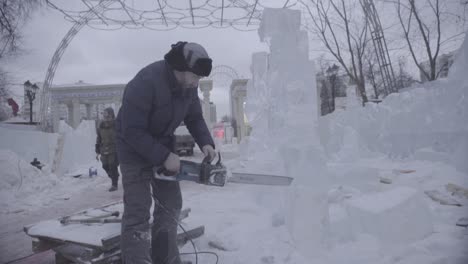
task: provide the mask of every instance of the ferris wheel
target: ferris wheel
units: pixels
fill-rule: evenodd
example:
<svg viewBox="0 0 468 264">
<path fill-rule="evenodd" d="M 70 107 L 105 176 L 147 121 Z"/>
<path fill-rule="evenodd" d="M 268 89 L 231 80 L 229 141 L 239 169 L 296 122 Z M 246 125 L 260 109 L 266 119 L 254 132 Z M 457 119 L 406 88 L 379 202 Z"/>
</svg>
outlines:
<svg viewBox="0 0 468 264">
<path fill-rule="evenodd" d="M 214 67 L 213 68 L 210 75 L 205 79 L 209 80 L 213 80 L 213 85 L 217 87 L 229 87 L 234 79 L 240 79 L 239 75 L 235 69 L 229 66 L 225 65 L 218 65 Z"/>
</svg>

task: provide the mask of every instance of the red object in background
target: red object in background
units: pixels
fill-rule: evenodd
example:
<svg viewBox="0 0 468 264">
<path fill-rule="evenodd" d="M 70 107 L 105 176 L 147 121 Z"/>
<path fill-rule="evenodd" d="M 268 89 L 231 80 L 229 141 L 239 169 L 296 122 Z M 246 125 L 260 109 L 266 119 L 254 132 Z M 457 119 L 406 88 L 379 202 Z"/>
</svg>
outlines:
<svg viewBox="0 0 468 264">
<path fill-rule="evenodd" d="M 9 106 L 11 106 L 13 113 L 14 117 L 15 115 L 16 117 L 19 110 L 19 107 L 17 103 L 11 98 L 10 98 L 6 100 L 8 101 L 7 102 Z"/>
<path fill-rule="evenodd" d="M 224 139 L 224 130 L 215 130 L 214 133 L 214 137 L 221 139 Z"/>
<path fill-rule="evenodd" d="M 224 126 L 222 123 L 218 123 L 220 124 L 216 124 L 213 129 L 213 134 L 215 138 L 224 139 L 224 133 L 225 135 Z"/>
</svg>

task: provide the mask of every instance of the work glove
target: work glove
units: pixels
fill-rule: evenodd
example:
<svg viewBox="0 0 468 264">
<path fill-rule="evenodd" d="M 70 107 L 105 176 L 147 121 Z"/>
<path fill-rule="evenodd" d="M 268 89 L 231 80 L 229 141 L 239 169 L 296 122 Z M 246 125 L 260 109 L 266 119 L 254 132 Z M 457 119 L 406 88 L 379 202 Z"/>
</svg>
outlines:
<svg viewBox="0 0 468 264">
<path fill-rule="evenodd" d="M 100 154 L 96 154 L 96 160 L 99 161 L 100 161 Z"/>
<path fill-rule="evenodd" d="M 214 146 L 208 145 L 206 145 L 202 147 L 202 152 L 204 153 L 205 157 L 209 157 L 210 162 L 214 160 L 216 157 L 216 152 L 213 147 Z"/>
<path fill-rule="evenodd" d="M 180 170 L 180 160 L 179 156 L 171 152 L 165 161 L 163 165 L 166 170 L 171 172 L 178 173 Z"/>
</svg>

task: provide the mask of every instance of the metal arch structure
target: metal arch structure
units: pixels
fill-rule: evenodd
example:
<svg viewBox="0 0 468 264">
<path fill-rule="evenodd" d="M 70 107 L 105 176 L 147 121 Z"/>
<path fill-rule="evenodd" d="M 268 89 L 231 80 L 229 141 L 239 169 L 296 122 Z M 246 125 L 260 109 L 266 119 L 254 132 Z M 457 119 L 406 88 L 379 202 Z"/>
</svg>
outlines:
<svg viewBox="0 0 468 264">
<path fill-rule="evenodd" d="M 94 17 L 97 12 L 100 12 L 113 3 L 113 0 L 105 0 L 107 1 L 102 1 L 97 5 L 91 9 L 78 21 L 75 22 L 71 28 L 64 37 L 55 51 L 47 70 L 47 73 L 43 85 L 43 92 L 41 97 L 40 120 L 40 125 L 42 130 L 45 131 L 52 132 L 53 126 L 49 117 L 52 110 L 51 108 L 50 101 L 51 100 L 49 88 L 51 87 L 55 73 L 62 56 L 69 44 L 80 30 L 85 26 L 88 21 Z"/>
<path fill-rule="evenodd" d="M 51 120 L 52 108 L 49 89 L 52 85 L 55 73 L 63 54 L 71 41 L 85 25 L 95 29 L 112 30 L 121 28 L 134 29 L 144 28 L 163 31 L 172 30 L 180 26 L 185 28 L 194 29 L 208 27 L 223 28 L 230 27 L 242 31 L 256 30 L 260 23 L 262 8 L 273 7 L 289 8 L 296 5 L 297 0 L 197 0 L 188 0 L 188 6 L 182 6 L 174 4 L 175 0 L 157 0 L 153 1 L 157 6 L 147 10 L 136 8 L 127 4 L 128 0 L 80 0 L 85 9 L 75 11 L 67 10 L 56 4 L 51 0 L 46 0 L 47 5 L 63 14 L 66 19 L 74 24 L 61 41 L 54 54 L 49 65 L 43 85 L 40 114 L 40 126 L 43 131 L 54 131 L 54 125 Z M 233 9 L 244 10 L 244 15 L 235 17 L 228 17 L 228 11 Z M 115 12 L 120 13 L 115 16 Z M 227 74 L 227 70 L 222 74 Z"/>
<path fill-rule="evenodd" d="M 47 5 L 63 14 L 67 20 L 74 24 L 60 43 L 53 56 L 49 65 L 43 86 L 40 120 L 42 130 L 47 131 L 53 130 L 53 125 L 50 119 L 52 110 L 49 89 L 52 85 L 55 73 L 61 58 L 70 42 L 84 26 L 104 30 L 114 30 L 122 28 L 133 29 L 147 28 L 153 30 L 166 31 L 181 27 L 191 29 L 195 29 L 207 27 L 224 28 L 230 27 L 242 31 L 256 30 L 260 22 L 263 9 L 268 7 L 279 8 L 293 8 L 297 3 L 305 4 L 300 0 L 151 0 L 154 6 L 149 9 L 136 8 L 129 4 L 130 0 L 87 0 L 73 1 L 83 3 L 84 9 L 76 11 L 67 10 L 53 3 L 59 0 L 46 0 Z M 384 83 L 388 92 L 396 91 L 396 84 L 388 50 L 379 18 L 372 0 L 360 0 L 372 30 L 372 35 L 375 51 Z M 231 10 L 243 12 L 241 16 L 228 16 Z M 220 74 L 227 75 L 227 70 Z M 179 5 L 183 1 L 186 5 Z"/>
<path fill-rule="evenodd" d="M 214 85 L 218 85 L 224 87 L 229 87 L 231 81 L 235 79 L 239 79 L 239 75 L 235 69 L 229 66 L 225 65 L 218 65 L 214 67 L 213 68 L 211 74 L 205 79 L 209 80 L 213 80 Z"/>
</svg>

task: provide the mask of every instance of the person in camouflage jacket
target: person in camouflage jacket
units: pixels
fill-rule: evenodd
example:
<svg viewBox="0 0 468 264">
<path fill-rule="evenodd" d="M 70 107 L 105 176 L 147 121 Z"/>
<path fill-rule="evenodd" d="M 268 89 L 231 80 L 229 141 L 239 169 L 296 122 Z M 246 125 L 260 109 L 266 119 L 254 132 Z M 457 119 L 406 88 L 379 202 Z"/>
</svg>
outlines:
<svg viewBox="0 0 468 264">
<path fill-rule="evenodd" d="M 118 168 L 119 164 L 116 151 L 115 130 L 115 115 L 113 109 L 109 107 L 103 110 L 103 121 L 99 125 L 97 129 L 97 137 L 95 147 L 96 159 L 102 161 L 102 166 L 111 180 L 112 182 L 111 188 L 109 190 L 110 192 L 118 190 L 118 183 L 119 175 Z"/>
</svg>

